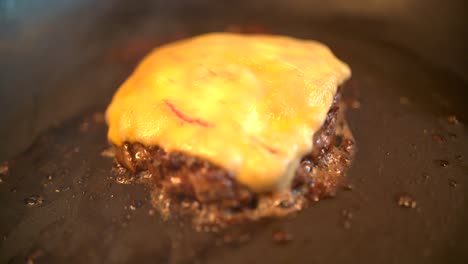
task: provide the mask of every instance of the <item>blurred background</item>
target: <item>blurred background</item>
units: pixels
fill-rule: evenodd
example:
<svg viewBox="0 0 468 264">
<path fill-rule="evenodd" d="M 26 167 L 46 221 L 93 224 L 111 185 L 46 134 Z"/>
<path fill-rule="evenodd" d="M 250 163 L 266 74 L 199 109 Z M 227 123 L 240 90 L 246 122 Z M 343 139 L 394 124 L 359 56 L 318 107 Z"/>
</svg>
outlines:
<svg viewBox="0 0 468 264">
<path fill-rule="evenodd" d="M 280 32 L 284 34 L 299 35 L 294 29 L 303 30 L 309 26 L 343 32 L 351 37 L 355 34 L 392 45 L 460 78 L 468 82 L 468 56 L 466 51 L 468 31 L 466 26 L 468 3 L 462 0 L 324 0 L 256 0 L 252 1 L 182 0 L 163 1 L 151 0 L 128 1 L 122 0 L 0 0 L 0 104 L 2 108 L 0 116 L 0 160 L 10 158 L 26 148 L 40 132 L 90 107 L 103 107 L 110 99 L 112 94 L 139 59 L 154 46 L 189 35 L 212 31 L 223 31 Z M 287 29 L 281 29 L 283 25 L 288 25 Z"/>
</svg>

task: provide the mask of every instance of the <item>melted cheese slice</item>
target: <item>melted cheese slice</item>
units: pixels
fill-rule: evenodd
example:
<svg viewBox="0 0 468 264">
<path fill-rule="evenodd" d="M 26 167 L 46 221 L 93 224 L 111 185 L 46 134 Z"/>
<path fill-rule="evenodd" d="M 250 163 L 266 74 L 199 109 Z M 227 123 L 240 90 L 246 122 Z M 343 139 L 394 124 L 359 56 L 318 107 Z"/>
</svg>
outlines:
<svg viewBox="0 0 468 264">
<path fill-rule="evenodd" d="M 158 145 L 169 151 L 181 151 L 204 158 L 232 172 L 236 180 L 257 192 L 279 191 L 289 186 L 302 157 L 311 151 L 313 135 L 323 124 L 338 86 L 351 76 L 348 66 L 336 58 L 326 46 L 318 42 L 301 40 L 278 36 L 213 33 L 199 36 L 160 47 L 151 52 L 119 89 L 107 110 L 106 116 L 109 127 L 108 138 L 113 144 L 120 145 L 124 142 L 139 142 L 147 146 Z"/>
</svg>

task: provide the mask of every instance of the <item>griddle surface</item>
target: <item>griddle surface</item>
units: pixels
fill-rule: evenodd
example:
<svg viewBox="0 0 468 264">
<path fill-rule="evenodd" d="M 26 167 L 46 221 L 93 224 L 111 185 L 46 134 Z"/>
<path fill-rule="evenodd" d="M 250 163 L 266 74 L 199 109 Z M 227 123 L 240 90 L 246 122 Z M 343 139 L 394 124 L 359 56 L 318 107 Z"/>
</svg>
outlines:
<svg viewBox="0 0 468 264">
<path fill-rule="evenodd" d="M 467 87 L 455 77 L 421 61 L 410 52 L 370 37 L 330 27 L 323 31 L 307 25 L 301 27 L 276 27 L 274 32 L 319 40 L 330 45 L 339 57 L 350 64 L 354 75 L 345 92 L 360 102 L 360 109 L 348 109 L 347 116 L 357 142 L 357 154 L 347 177 L 355 189 L 340 192 L 336 198 L 321 201 L 293 217 L 250 224 L 239 228 L 246 242 L 229 244 L 221 243 L 220 234 L 197 232 L 179 220 L 162 221 L 157 215 L 150 215 L 149 190 L 138 184 L 123 185 L 110 178 L 112 160 L 100 155 L 107 147 L 105 123 L 91 123 L 86 131 L 80 131 L 83 121 L 89 119 L 95 111 L 104 111 L 104 104 L 111 98 L 103 98 L 103 107 L 91 110 L 47 132 L 27 151 L 15 159 L 9 173 L 0 184 L 1 234 L 0 262 L 23 263 L 28 256 L 34 256 L 38 263 L 282 263 L 460 263 L 468 258 L 467 206 L 468 186 L 468 132 L 465 124 L 468 112 L 466 103 Z M 418 204 L 414 210 L 397 206 L 397 196 L 403 193 L 409 193 Z M 285 230 L 294 237 L 290 243 L 279 245 L 273 242 L 272 235 L 277 230 Z M 44 200 L 42 204 L 34 207 L 25 206 L 24 199 L 32 195 L 40 195 Z M 461 123 L 455 126 L 446 120 L 449 115 L 456 115 Z M 142 206 L 133 210 L 129 206 L 135 201 L 142 201 Z M 207 25 L 197 31 L 213 31 Z M 448 166 L 441 166 L 440 160 L 448 161 Z"/>
</svg>

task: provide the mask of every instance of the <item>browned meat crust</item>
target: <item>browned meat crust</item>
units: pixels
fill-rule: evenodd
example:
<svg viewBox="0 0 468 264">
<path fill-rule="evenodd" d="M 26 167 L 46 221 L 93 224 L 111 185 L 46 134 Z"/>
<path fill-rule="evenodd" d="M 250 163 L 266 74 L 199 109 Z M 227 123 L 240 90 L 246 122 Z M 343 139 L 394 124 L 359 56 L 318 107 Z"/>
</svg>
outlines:
<svg viewBox="0 0 468 264">
<path fill-rule="evenodd" d="M 144 171 L 151 173 L 153 184 L 173 201 L 195 201 L 201 204 L 237 211 L 245 209 L 256 209 L 259 196 L 247 187 L 237 182 L 232 174 L 222 168 L 203 159 L 180 152 L 168 152 L 157 146 L 144 146 L 138 143 L 126 143 L 116 148 L 116 158 L 118 163 L 134 174 Z M 331 174 L 312 172 L 313 169 L 325 166 L 329 161 L 330 150 L 334 147 L 338 115 L 340 94 L 338 92 L 322 127 L 313 137 L 314 148 L 310 154 L 303 158 L 301 165 L 296 172 L 291 189 L 308 189 L 303 193 L 315 200 L 325 196 L 333 195 L 339 179 Z M 349 148 L 340 142 L 342 148 Z M 347 145 L 352 144 L 352 140 L 348 140 Z M 350 161 L 346 158 L 345 163 Z"/>
</svg>

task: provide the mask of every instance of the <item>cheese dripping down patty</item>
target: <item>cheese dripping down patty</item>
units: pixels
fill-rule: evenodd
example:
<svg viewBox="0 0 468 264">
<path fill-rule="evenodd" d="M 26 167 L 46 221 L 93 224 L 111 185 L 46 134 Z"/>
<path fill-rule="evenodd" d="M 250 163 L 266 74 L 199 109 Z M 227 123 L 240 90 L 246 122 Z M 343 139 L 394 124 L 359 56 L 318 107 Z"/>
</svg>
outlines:
<svg viewBox="0 0 468 264">
<path fill-rule="evenodd" d="M 119 88 L 106 112 L 106 118 L 109 126 L 108 137 L 111 143 L 119 146 L 126 142 L 138 142 L 148 146 L 159 146 L 168 151 L 179 151 L 208 160 L 232 173 L 236 180 L 258 193 L 283 190 L 289 187 L 302 157 L 313 150 L 313 134 L 319 130 L 325 120 L 338 86 L 351 76 L 349 67 L 335 57 L 327 46 L 315 41 L 302 40 L 281 36 L 232 34 L 228 33 L 213 33 L 199 36 L 159 47 L 146 56 L 130 77 Z"/>
</svg>

